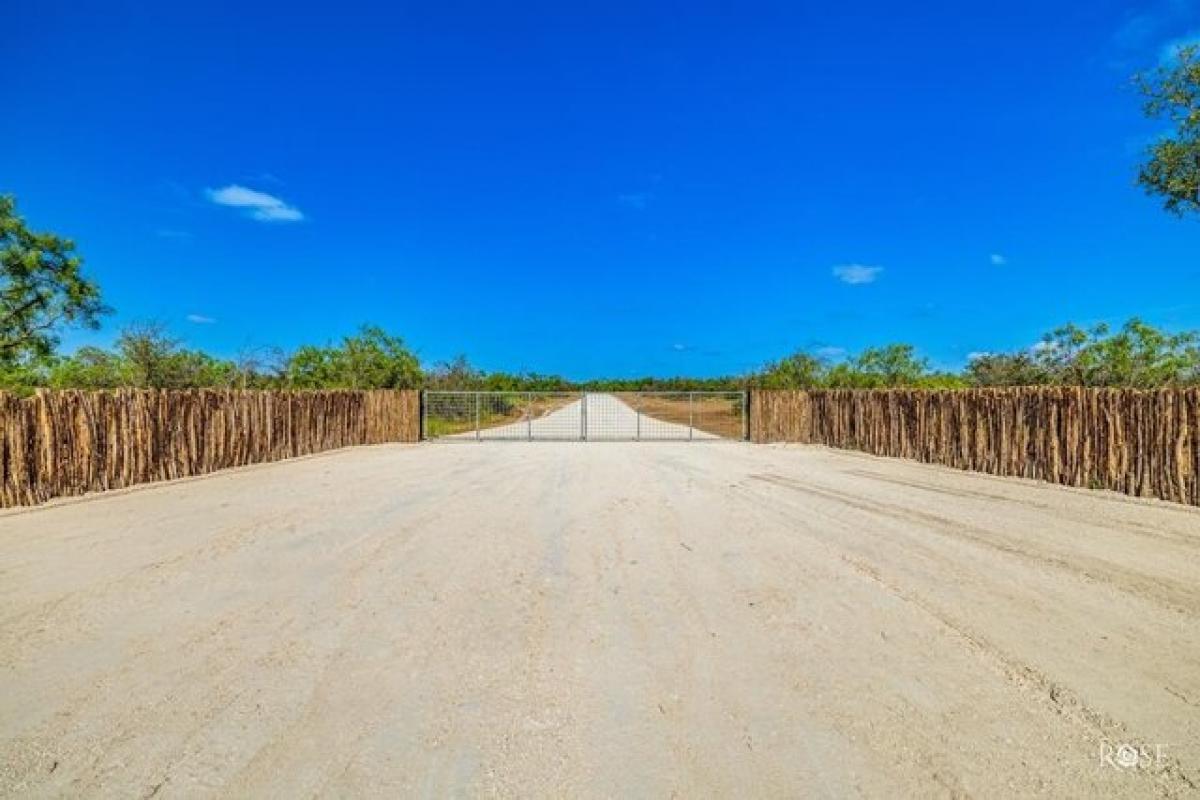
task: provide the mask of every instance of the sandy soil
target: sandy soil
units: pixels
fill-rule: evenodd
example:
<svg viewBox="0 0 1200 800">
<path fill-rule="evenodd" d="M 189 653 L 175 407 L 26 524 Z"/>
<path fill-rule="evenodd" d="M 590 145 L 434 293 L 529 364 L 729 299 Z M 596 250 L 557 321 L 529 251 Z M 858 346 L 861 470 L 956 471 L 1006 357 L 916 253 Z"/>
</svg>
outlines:
<svg viewBox="0 0 1200 800">
<path fill-rule="evenodd" d="M 813 448 L 715 444 L 562 444 L 367 447 L 0 516 L 0 796 L 78 796 L 762 796 L 1189 797 L 1200 788 L 1200 511 Z"/>
</svg>

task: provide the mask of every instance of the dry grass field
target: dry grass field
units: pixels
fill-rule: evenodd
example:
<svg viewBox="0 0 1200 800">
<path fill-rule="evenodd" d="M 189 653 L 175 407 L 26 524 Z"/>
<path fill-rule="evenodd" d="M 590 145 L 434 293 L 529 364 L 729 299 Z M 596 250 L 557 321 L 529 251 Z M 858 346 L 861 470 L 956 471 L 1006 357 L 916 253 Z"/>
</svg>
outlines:
<svg viewBox="0 0 1200 800">
<path fill-rule="evenodd" d="M 528 394 L 515 392 L 501 395 L 482 395 L 478 424 L 481 430 L 502 427 L 530 419 L 537 420 L 578 400 L 578 393 L 548 394 Z M 470 395 L 464 395 L 462 400 L 434 406 L 425 418 L 426 436 L 431 437 L 452 436 L 476 430 L 477 421 L 472 400 L 467 402 Z"/>
<path fill-rule="evenodd" d="M 645 415 L 662 421 L 683 425 L 691 425 L 697 429 L 723 438 L 740 439 L 744 437 L 744 420 L 741 397 L 697 394 L 690 400 L 687 393 L 668 395 L 646 395 L 616 392 L 613 396 Z"/>
</svg>

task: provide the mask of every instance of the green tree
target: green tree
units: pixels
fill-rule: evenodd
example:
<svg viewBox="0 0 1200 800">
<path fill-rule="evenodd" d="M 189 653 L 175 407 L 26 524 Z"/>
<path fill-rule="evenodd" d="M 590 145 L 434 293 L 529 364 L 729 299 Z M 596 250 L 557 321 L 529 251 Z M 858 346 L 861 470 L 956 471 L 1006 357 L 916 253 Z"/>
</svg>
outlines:
<svg viewBox="0 0 1200 800">
<path fill-rule="evenodd" d="M 487 375 L 470 364 L 465 355 L 460 355 L 449 361 L 436 364 L 425 376 L 424 384 L 430 389 L 449 390 L 472 390 L 480 388 L 485 378 L 492 379 L 500 373 L 494 373 Z"/>
<path fill-rule="evenodd" d="M 513 377 L 517 389 L 527 391 L 571 391 L 574 387 L 572 382 L 558 375 L 527 372 Z"/>
<path fill-rule="evenodd" d="M 1004 353 L 979 355 L 971 359 L 966 368 L 964 377 L 968 383 L 978 386 L 1029 386 L 1046 384 L 1050 382 L 1048 374 L 1031 354 L 1023 352 L 1009 354 Z"/>
<path fill-rule="evenodd" d="M 1200 375 L 1200 351 L 1196 332 L 1168 334 L 1133 317 L 1114 335 L 1104 323 L 1085 330 L 1071 323 L 1059 328 L 1047 335 L 1037 351 L 1037 359 L 1053 382 L 1066 385 L 1089 386 L 1124 386 L 1145 388 L 1195 382 Z"/>
<path fill-rule="evenodd" d="M 418 359 L 405 345 L 401 338 L 389 334 L 380 327 L 367 325 L 363 327 L 357 335 L 344 338 L 341 349 L 342 353 L 344 382 L 349 388 L 362 389 L 395 388 L 416 388 L 421 384 L 422 376 Z"/>
<path fill-rule="evenodd" d="M 1160 67 L 1152 73 L 1139 75 L 1136 79 L 1145 99 L 1143 110 L 1149 118 L 1167 120 L 1173 127 L 1172 132 L 1149 147 L 1146 161 L 1140 168 L 1137 181 L 1150 195 L 1161 197 L 1167 210 L 1178 215 L 1200 211 L 1200 47 L 1193 45 L 1179 49 L 1173 63 Z"/>
<path fill-rule="evenodd" d="M 416 388 L 421 385 L 423 377 L 418 360 L 401 339 L 388 333 L 380 327 L 367 325 L 357 335 L 346 337 L 338 347 L 305 346 L 297 350 L 287 362 L 284 371 L 286 383 L 297 388 L 339 388 L 362 389 L 395 388 Z"/>
<path fill-rule="evenodd" d="M 1149 325 L 1136 317 L 1126 322 L 1120 331 L 1110 336 L 1093 341 L 1084 353 L 1085 369 L 1090 384 L 1101 386 L 1125 386 L 1145 388 L 1193 383 L 1200 379 L 1200 337 L 1194 332 L 1170 334 Z"/>
<path fill-rule="evenodd" d="M 116 349 L 129 385 L 144 388 L 173 389 L 204 387 L 233 387 L 238 381 L 238 369 L 232 362 L 216 358 L 201 351 L 184 349 L 179 340 L 173 337 L 161 323 L 153 322 L 132 325 L 123 330 L 116 343 Z"/>
<path fill-rule="evenodd" d="M 402 339 L 389 334 L 380 327 L 367 325 L 363 327 L 358 334 L 344 339 L 342 346 L 345 376 L 350 388 L 365 389 L 388 388 L 415 388 L 420 385 L 422 377 L 418 359 L 405 345 Z"/>
<path fill-rule="evenodd" d="M 914 346 L 908 344 L 892 344 L 877 348 L 869 348 L 848 361 L 834 366 L 827 375 L 827 383 L 832 388 L 866 388 L 913 387 L 921 385 L 928 377 L 928 366 L 926 360 L 917 356 Z"/>
<path fill-rule="evenodd" d="M 827 364 L 815 356 L 802 352 L 797 352 L 778 361 L 769 364 L 757 375 L 753 377 L 752 383 L 759 388 L 774 389 L 801 389 L 821 386 L 827 379 Z"/>
<path fill-rule="evenodd" d="M 1068 385 L 1089 385 L 1088 374 L 1088 360 L 1082 356 L 1093 342 L 1108 334 L 1108 326 L 1102 323 L 1087 330 L 1073 323 L 1068 323 L 1044 335 L 1041 342 L 1033 349 L 1034 360 L 1045 373 L 1049 383 Z"/>
<path fill-rule="evenodd" d="M 127 362 L 119 355 L 97 347 L 83 347 L 71 355 L 57 360 L 50 369 L 46 382 L 50 387 L 60 389 L 73 388 L 94 390 L 115 388 L 134 385 L 135 380 Z"/>
<path fill-rule="evenodd" d="M 48 362 L 44 360 L 35 361 L 23 360 L 9 363 L 0 362 L 0 389 L 19 395 L 28 395 L 33 393 L 35 389 L 47 385 Z"/>
<path fill-rule="evenodd" d="M 306 345 L 299 348 L 287 359 L 284 369 L 284 381 L 290 388 L 307 389 L 329 388 L 339 386 L 340 352 L 335 348 Z"/>
<path fill-rule="evenodd" d="M 11 364 L 24 359 L 45 359 L 51 355 L 58 343 L 57 334 L 62 328 L 72 326 L 97 327 L 100 316 L 106 312 L 97 285 L 84 277 L 81 270 L 81 259 L 76 255 L 71 241 L 49 233 L 33 233 L 17 213 L 14 197 L 0 195 L 0 362 Z"/>
<path fill-rule="evenodd" d="M 116 344 L 119 357 L 123 360 L 130 385 L 145 388 L 174 388 L 178 377 L 174 372 L 174 361 L 180 347 L 179 341 L 170 335 L 163 324 L 155 322 L 134 324 L 125 328 L 121 333 Z"/>
<path fill-rule="evenodd" d="M 1070 322 L 1045 335 L 1040 343 L 1029 351 L 981 356 L 972 360 L 965 371 L 965 376 L 972 385 L 999 386 L 1048 384 L 1073 386 L 1146 388 L 1195 384 L 1200 382 L 1200 333 L 1193 331 L 1172 334 L 1154 327 L 1137 318 L 1131 318 L 1114 334 L 1106 323 L 1085 328 Z"/>
<path fill-rule="evenodd" d="M 283 385 L 286 371 L 286 359 L 281 349 L 277 347 L 247 347 L 242 350 L 234 363 L 235 385 L 242 389 L 263 389 L 278 388 Z"/>
</svg>

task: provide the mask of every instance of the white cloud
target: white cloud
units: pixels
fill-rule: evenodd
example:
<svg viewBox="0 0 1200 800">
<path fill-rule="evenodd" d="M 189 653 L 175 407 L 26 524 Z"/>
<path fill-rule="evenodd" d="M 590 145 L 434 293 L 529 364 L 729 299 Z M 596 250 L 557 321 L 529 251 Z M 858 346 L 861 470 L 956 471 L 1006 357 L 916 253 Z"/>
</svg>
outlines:
<svg viewBox="0 0 1200 800">
<path fill-rule="evenodd" d="M 1122 50 L 1139 50 L 1154 43 L 1170 32 L 1194 21 L 1197 7 L 1195 0 L 1144 0 L 1126 13 L 1122 23 L 1113 34 L 1113 43 Z"/>
<path fill-rule="evenodd" d="M 289 222 L 302 221 L 304 218 L 303 214 L 298 209 L 291 207 L 285 206 L 278 208 L 267 208 L 255 210 L 251 215 L 254 219 L 262 221 L 276 221 Z"/>
<path fill-rule="evenodd" d="M 843 282 L 852 285 L 868 284 L 874 282 L 883 271 L 883 267 L 854 264 L 835 266 L 832 270 L 832 274 Z"/>
<path fill-rule="evenodd" d="M 304 219 L 303 212 L 275 196 L 235 184 L 231 184 L 222 188 L 205 190 L 208 197 L 215 204 L 234 208 L 245 209 L 248 216 L 253 219 L 266 222 L 298 222 Z"/>
<path fill-rule="evenodd" d="M 1197 10 L 1200 6 L 1195 0 L 1142 0 L 1126 14 L 1122 23 L 1113 34 L 1114 58 L 1109 61 L 1110 67 L 1126 72 L 1142 68 L 1157 54 L 1161 65 L 1166 66 L 1176 59 L 1179 45 L 1200 40 L 1200 32 L 1193 29 L 1189 35 L 1179 36 L 1195 24 Z"/>
<path fill-rule="evenodd" d="M 990 254 L 990 261 L 992 265 L 998 266 L 1002 266 L 1007 264 L 1007 259 L 1004 255 L 996 253 Z"/>
<path fill-rule="evenodd" d="M 1200 47 L 1200 31 L 1196 31 L 1186 35 L 1172 40 L 1163 45 L 1159 52 L 1159 60 L 1162 65 L 1167 66 L 1178 60 L 1180 52 L 1184 47 L 1195 46 Z"/>
<path fill-rule="evenodd" d="M 972 351 L 967 354 L 967 360 L 968 362 L 987 357 L 993 354 L 987 351 Z"/>
<path fill-rule="evenodd" d="M 834 346 L 823 346 L 815 349 L 815 355 L 823 359 L 836 360 L 844 357 L 847 352 L 845 348 Z"/>
<path fill-rule="evenodd" d="M 676 343 L 672 345 L 672 349 L 680 352 L 684 351 L 688 349 L 686 345 L 681 343 Z"/>
<path fill-rule="evenodd" d="M 196 324 L 213 324 L 217 321 L 211 317 L 194 313 L 186 315 L 186 321 Z"/>
</svg>

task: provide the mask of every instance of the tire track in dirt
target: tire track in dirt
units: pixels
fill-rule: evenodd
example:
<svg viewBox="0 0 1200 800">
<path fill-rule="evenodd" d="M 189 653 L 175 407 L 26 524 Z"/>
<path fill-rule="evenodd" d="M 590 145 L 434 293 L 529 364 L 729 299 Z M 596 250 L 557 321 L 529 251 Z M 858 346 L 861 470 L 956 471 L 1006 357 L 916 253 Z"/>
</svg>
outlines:
<svg viewBox="0 0 1200 800">
<path fill-rule="evenodd" d="M 764 481 L 883 517 L 904 519 L 921 525 L 925 531 L 967 540 L 1012 556 L 1054 568 L 1084 580 L 1103 583 L 1133 595 L 1149 599 L 1174 612 L 1190 616 L 1200 611 L 1200 587 L 1182 585 L 1161 579 L 1148 579 L 1143 575 L 1104 561 L 1076 554 L 1072 559 L 1028 550 L 1024 542 L 993 529 L 980 527 L 955 519 L 895 504 L 876 501 L 863 496 L 815 486 L 774 474 L 754 474 L 751 479 Z"/>
<path fill-rule="evenodd" d="M 1123 723 L 1088 705 L 1068 687 L 1051 679 L 1031 665 L 1006 653 L 969 627 L 945 613 L 916 593 L 904 589 L 894 582 L 884 577 L 879 569 L 853 556 L 843 555 L 842 559 L 858 572 L 906 602 L 910 603 L 957 634 L 979 656 L 989 661 L 1006 680 L 1042 701 L 1048 700 L 1059 713 L 1082 721 L 1095 731 L 1094 741 L 1098 749 L 1102 742 L 1119 742 L 1148 750 L 1154 745 L 1149 739 L 1140 739 Z M 1165 797 L 1184 797 L 1197 790 L 1198 785 L 1176 758 L 1169 756 L 1156 770 L 1135 773 L 1156 781 L 1158 792 Z"/>
</svg>

